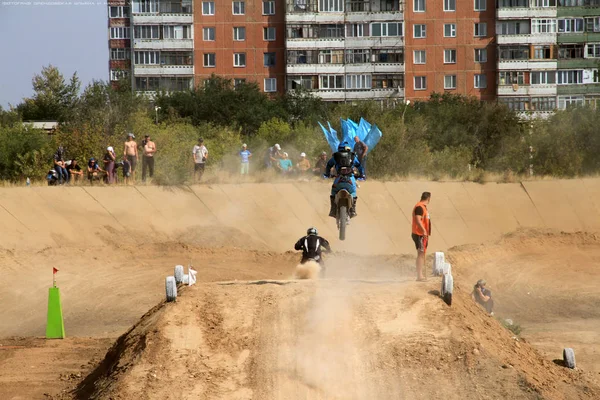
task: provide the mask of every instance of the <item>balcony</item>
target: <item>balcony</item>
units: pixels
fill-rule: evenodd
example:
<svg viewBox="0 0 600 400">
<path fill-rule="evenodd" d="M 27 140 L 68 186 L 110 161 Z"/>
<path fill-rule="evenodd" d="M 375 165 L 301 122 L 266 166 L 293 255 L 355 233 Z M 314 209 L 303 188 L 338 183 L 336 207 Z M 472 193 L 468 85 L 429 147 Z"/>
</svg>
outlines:
<svg viewBox="0 0 600 400">
<path fill-rule="evenodd" d="M 588 94 L 586 95 L 593 94 L 600 95 L 600 84 L 596 83 L 588 83 L 584 84 L 573 84 L 557 85 L 557 91 L 558 95 L 577 95 Z"/>
<path fill-rule="evenodd" d="M 557 69 L 557 64 L 558 64 L 556 60 L 498 60 L 498 70 L 553 70 Z"/>
<path fill-rule="evenodd" d="M 496 14 L 496 18 L 500 20 L 505 19 L 519 19 L 542 18 L 556 18 L 557 14 L 557 7 L 535 7 L 537 8 L 529 7 L 511 7 L 509 8 L 498 8 Z"/>
<path fill-rule="evenodd" d="M 286 71 L 289 74 L 316 75 L 321 74 L 343 74 L 345 70 L 345 64 L 288 64 Z"/>
<path fill-rule="evenodd" d="M 508 44 L 543 44 L 556 43 L 557 37 L 557 33 L 540 33 L 538 34 L 528 34 L 506 35 L 497 35 L 497 45 Z"/>
<path fill-rule="evenodd" d="M 194 75 L 194 67 L 191 65 L 134 65 L 134 75 Z"/>
<path fill-rule="evenodd" d="M 136 50 L 142 50 L 146 49 L 151 50 L 159 50 L 180 49 L 193 50 L 193 39 L 165 39 L 161 40 L 145 39 L 133 39 L 133 48 Z"/>
<path fill-rule="evenodd" d="M 347 1 L 341 10 L 330 12 L 320 11 L 318 2 L 315 0 L 288 0 L 286 7 L 286 23 L 302 22 L 325 23 L 365 22 L 378 21 L 394 21 L 403 20 L 403 2 L 397 0 Z"/>
<path fill-rule="evenodd" d="M 404 46 L 404 36 L 382 37 L 370 37 L 346 37 L 345 42 L 346 48 L 360 48 L 381 47 L 386 48 L 393 47 Z"/>
<path fill-rule="evenodd" d="M 309 38 L 305 39 L 286 39 L 286 47 L 288 50 L 303 49 L 340 49 L 344 48 L 344 38 Z"/>
<path fill-rule="evenodd" d="M 193 14 L 134 14 L 132 19 L 134 25 L 150 24 L 154 25 L 163 24 L 193 24 Z"/>
<path fill-rule="evenodd" d="M 333 101 L 360 100 L 379 99 L 396 98 L 400 98 L 404 97 L 404 88 L 394 88 L 392 89 L 380 89 L 358 90 L 349 89 L 347 90 L 339 89 L 341 90 L 317 90 L 313 91 L 313 94 L 320 97 L 324 100 Z"/>
<path fill-rule="evenodd" d="M 497 92 L 498 96 L 521 96 L 538 95 L 555 96 L 557 93 L 557 84 L 535 85 L 514 85 L 502 85 L 497 87 Z"/>
</svg>

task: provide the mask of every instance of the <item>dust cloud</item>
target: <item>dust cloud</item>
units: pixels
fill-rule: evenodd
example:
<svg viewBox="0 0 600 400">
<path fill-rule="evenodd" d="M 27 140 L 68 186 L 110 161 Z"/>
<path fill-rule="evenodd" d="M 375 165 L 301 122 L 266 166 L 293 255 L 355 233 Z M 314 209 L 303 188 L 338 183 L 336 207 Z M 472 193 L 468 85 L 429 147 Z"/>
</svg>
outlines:
<svg viewBox="0 0 600 400">
<path fill-rule="evenodd" d="M 321 266 L 317 262 L 313 261 L 309 261 L 304 264 L 298 264 L 295 268 L 294 279 L 318 279 L 321 271 Z"/>
</svg>

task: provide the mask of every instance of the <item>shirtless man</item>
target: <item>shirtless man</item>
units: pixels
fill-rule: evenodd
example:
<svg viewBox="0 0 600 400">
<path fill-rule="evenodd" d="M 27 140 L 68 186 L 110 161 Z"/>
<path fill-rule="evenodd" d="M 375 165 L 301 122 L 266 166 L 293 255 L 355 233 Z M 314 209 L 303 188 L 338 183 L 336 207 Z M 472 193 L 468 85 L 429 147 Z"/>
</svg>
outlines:
<svg viewBox="0 0 600 400">
<path fill-rule="evenodd" d="M 135 182 L 135 177 L 136 165 L 139 158 L 138 153 L 137 143 L 135 141 L 135 137 L 133 133 L 128 133 L 127 141 L 124 144 L 124 157 L 126 157 L 130 164 L 131 171 L 131 181 Z"/>
<path fill-rule="evenodd" d="M 149 170 L 149 175 L 152 179 L 154 172 L 154 154 L 156 151 L 156 145 L 151 139 L 149 135 L 145 135 L 143 150 L 142 169 L 142 181 L 145 182 L 146 180 L 146 171 Z"/>
</svg>

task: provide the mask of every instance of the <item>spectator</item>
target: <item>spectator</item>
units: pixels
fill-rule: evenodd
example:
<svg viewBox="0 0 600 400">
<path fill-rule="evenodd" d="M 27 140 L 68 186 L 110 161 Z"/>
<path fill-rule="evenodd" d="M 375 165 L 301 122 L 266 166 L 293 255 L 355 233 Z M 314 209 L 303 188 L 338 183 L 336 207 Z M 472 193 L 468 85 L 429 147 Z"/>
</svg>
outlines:
<svg viewBox="0 0 600 400">
<path fill-rule="evenodd" d="M 116 179 L 115 172 L 115 167 L 116 155 L 112 146 L 108 146 L 105 154 L 103 159 L 104 165 L 104 169 L 106 172 L 106 184 L 114 184 Z"/>
<path fill-rule="evenodd" d="M 105 171 L 101 169 L 97 163 L 95 158 L 91 157 L 89 161 L 87 166 L 88 178 L 91 185 L 95 181 L 99 181 L 101 178 L 101 173 L 104 173 Z"/>
<path fill-rule="evenodd" d="M 493 310 L 494 303 L 491 297 L 491 291 L 486 288 L 486 281 L 480 278 L 474 286 L 474 289 L 471 295 L 474 300 L 479 304 L 485 308 L 490 315 L 494 315 Z"/>
<path fill-rule="evenodd" d="M 310 161 L 306 158 L 306 154 L 305 153 L 301 153 L 300 155 L 300 159 L 296 166 L 296 168 L 299 174 L 304 175 L 308 173 L 311 168 L 311 166 Z"/>
<path fill-rule="evenodd" d="M 58 184 L 62 185 L 69 182 L 69 177 L 68 172 L 65 167 L 65 152 L 63 146 L 59 146 L 56 152 L 53 157 L 54 159 L 54 168 L 58 176 Z"/>
<path fill-rule="evenodd" d="M 267 150 L 266 167 L 269 168 L 279 166 L 279 161 L 282 157 L 281 148 L 279 144 L 275 144 L 275 145 L 271 147 Z"/>
<path fill-rule="evenodd" d="M 194 171 L 196 182 L 200 181 L 203 175 L 205 169 L 205 165 L 208 155 L 208 151 L 204 143 L 203 137 L 198 139 L 198 144 L 193 147 Z"/>
<path fill-rule="evenodd" d="M 324 150 L 320 155 L 315 164 L 315 166 L 313 169 L 313 173 L 316 175 L 321 176 L 325 174 L 326 170 L 327 160 L 328 162 L 327 155 L 327 154 Z"/>
<path fill-rule="evenodd" d="M 283 157 L 279 159 L 279 167 L 280 171 L 284 174 L 288 174 L 292 172 L 293 170 L 293 166 L 292 162 L 288 157 L 288 153 L 284 152 L 282 156 Z"/>
<path fill-rule="evenodd" d="M 242 149 L 239 154 L 240 154 L 241 160 L 241 175 L 248 175 L 249 173 L 249 160 L 251 156 L 252 158 L 252 154 L 247 148 L 247 144 L 243 144 Z"/>
<path fill-rule="evenodd" d="M 134 134 L 130 132 L 127 136 L 127 139 L 124 144 L 124 155 L 129 162 L 130 166 L 130 172 L 132 180 L 135 181 L 135 173 L 137 164 L 139 157 L 138 149 Z"/>
<path fill-rule="evenodd" d="M 122 162 L 123 168 L 123 174 L 124 182 L 127 186 L 130 182 L 130 177 L 132 177 L 133 170 L 132 169 L 132 165 L 129 159 L 130 158 L 125 155 L 124 154 Z"/>
<path fill-rule="evenodd" d="M 366 179 L 366 163 L 367 155 L 369 148 L 358 136 L 354 137 L 355 144 L 353 150 L 357 157 L 363 169 L 363 173 L 360 179 Z"/>
<path fill-rule="evenodd" d="M 82 180 L 83 174 L 81 167 L 78 163 L 76 159 L 72 159 L 67 167 L 67 171 L 70 177 L 75 182 Z"/>
<path fill-rule="evenodd" d="M 154 173 L 154 166 L 155 162 L 154 155 L 156 152 L 156 145 L 151 139 L 150 135 L 145 135 L 145 139 L 143 141 L 143 148 L 142 171 L 142 181 L 145 182 L 146 180 L 146 172 L 149 171 L 149 177 L 152 178 Z"/>
<path fill-rule="evenodd" d="M 58 181 L 58 175 L 55 169 L 50 169 L 52 170 L 49 170 L 46 176 L 47 181 L 49 186 L 53 186 L 57 185 Z"/>
</svg>

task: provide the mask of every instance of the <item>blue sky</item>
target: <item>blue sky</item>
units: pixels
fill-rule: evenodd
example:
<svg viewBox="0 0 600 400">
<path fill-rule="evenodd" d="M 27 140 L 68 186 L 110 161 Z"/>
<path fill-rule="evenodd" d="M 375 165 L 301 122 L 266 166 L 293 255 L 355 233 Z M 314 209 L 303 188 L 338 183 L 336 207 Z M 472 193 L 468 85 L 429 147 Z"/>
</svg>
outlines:
<svg viewBox="0 0 600 400">
<path fill-rule="evenodd" d="M 14 1 L 0 0 L 0 55 L 0 105 L 7 109 L 9 103 L 16 106 L 22 99 L 33 94 L 31 82 L 33 75 L 40 72 L 43 66 L 50 64 L 55 65 L 68 80 L 76 71 L 84 87 L 93 80 L 108 80 L 108 49 L 107 6 L 104 1 L 93 1 L 83 0 L 78 2 L 86 5 L 66 5 L 67 1 L 54 0 Z M 60 2 L 64 5 L 47 5 Z M 29 4 L 16 5 L 20 2 Z"/>
</svg>

